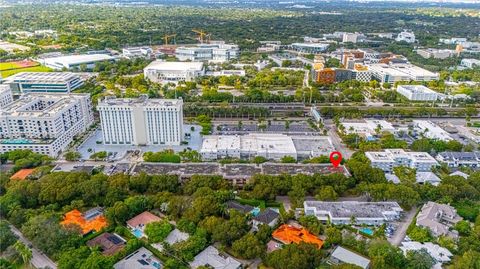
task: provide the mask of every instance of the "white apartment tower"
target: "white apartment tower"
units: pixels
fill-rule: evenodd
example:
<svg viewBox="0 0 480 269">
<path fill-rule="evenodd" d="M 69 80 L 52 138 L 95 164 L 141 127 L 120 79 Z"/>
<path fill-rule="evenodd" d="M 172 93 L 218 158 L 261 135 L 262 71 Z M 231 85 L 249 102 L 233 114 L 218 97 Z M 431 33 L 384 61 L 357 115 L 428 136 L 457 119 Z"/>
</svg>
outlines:
<svg viewBox="0 0 480 269">
<path fill-rule="evenodd" d="M 13 97 L 12 92 L 9 86 L 10 85 L 0 85 L 0 110 L 7 105 L 12 102 L 13 102 Z"/>
<path fill-rule="evenodd" d="M 103 138 L 104 144 L 117 145 L 180 145 L 183 138 L 183 101 L 180 99 L 149 99 L 146 95 L 136 99 L 120 99 L 107 97 L 96 107 L 100 113 L 100 117 L 103 134 Z"/>
</svg>

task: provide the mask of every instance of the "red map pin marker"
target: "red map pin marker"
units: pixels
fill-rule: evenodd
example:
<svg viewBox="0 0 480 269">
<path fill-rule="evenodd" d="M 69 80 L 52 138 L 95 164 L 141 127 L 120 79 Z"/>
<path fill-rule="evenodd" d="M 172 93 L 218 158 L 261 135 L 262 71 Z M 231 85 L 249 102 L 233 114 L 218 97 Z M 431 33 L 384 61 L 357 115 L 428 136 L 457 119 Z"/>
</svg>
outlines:
<svg viewBox="0 0 480 269">
<path fill-rule="evenodd" d="M 333 165 L 334 167 L 338 167 L 342 160 L 342 154 L 340 152 L 336 151 L 335 152 L 331 152 L 330 157 L 330 161 Z"/>
</svg>

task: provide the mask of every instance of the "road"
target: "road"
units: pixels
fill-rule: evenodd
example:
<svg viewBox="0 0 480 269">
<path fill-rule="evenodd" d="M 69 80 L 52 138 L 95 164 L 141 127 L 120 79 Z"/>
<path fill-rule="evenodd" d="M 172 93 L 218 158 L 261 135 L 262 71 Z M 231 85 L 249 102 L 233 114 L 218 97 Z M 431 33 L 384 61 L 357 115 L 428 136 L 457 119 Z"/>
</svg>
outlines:
<svg viewBox="0 0 480 269">
<path fill-rule="evenodd" d="M 328 124 L 324 125 L 328 128 L 328 133 L 327 133 L 330 138 L 335 149 L 341 153 L 344 159 L 349 159 L 352 155 L 355 152 L 351 150 L 344 144 L 339 136 L 336 131 L 336 126 L 332 123 L 333 124 Z"/>
<path fill-rule="evenodd" d="M 406 215 L 401 222 L 398 223 L 399 225 L 396 230 L 394 234 L 391 238 L 388 238 L 388 240 L 392 245 L 399 246 L 404 239 L 405 238 L 408 227 L 411 223 L 416 215 L 417 209 L 418 208 L 414 207 L 409 211 L 408 211 Z"/>
<path fill-rule="evenodd" d="M 47 256 L 37 249 L 33 247 L 31 248 L 32 254 L 31 264 L 36 268 L 47 268 L 56 269 L 57 267 L 55 263 Z M 14 234 L 18 236 L 19 240 L 25 244 L 27 246 L 31 246 L 32 244 L 29 240 L 25 238 L 21 232 L 15 227 L 12 225 L 10 225 L 10 228 Z"/>
</svg>

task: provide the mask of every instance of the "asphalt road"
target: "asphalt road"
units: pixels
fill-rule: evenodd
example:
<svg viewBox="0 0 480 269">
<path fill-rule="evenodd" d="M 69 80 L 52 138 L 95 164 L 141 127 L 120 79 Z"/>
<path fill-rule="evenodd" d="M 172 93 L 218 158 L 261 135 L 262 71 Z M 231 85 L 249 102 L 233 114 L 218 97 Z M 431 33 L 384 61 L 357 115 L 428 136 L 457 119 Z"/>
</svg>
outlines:
<svg viewBox="0 0 480 269">
<path fill-rule="evenodd" d="M 55 263 L 47 256 L 44 254 L 39 250 L 33 247 L 31 248 L 30 248 L 32 252 L 32 256 L 31 263 L 35 268 L 47 268 L 56 269 L 57 267 Z M 24 237 L 22 233 L 17 228 L 10 224 L 10 228 L 14 234 L 18 236 L 19 240 L 25 244 L 27 246 L 31 246 L 32 244 L 28 239 Z"/>
<path fill-rule="evenodd" d="M 394 234 L 391 238 L 388 238 L 388 240 L 392 245 L 399 246 L 404 239 L 405 238 L 408 227 L 413 220 L 415 216 L 417 211 L 417 207 L 413 207 L 410 211 L 408 211 L 402 222 L 397 223 L 399 224 Z"/>
</svg>

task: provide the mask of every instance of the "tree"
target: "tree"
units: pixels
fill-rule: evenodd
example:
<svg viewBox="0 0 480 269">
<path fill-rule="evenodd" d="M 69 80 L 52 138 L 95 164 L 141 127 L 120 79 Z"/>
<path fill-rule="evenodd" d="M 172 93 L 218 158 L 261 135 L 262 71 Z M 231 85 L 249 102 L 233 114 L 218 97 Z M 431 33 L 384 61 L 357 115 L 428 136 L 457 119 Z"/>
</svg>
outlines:
<svg viewBox="0 0 480 269">
<path fill-rule="evenodd" d="M 299 244 L 294 244 L 286 245 L 282 248 L 278 250 L 272 252 L 266 255 L 265 263 L 270 267 L 277 269 L 288 269 L 292 268 L 299 269 L 312 269 L 316 268 L 320 265 L 322 257 L 321 251 L 313 244 L 308 244 L 303 242 Z"/>
<path fill-rule="evenodd" d="M 324 229 L 323 224 L 314 216 L 310 215 L 308 216 L 301 216 L 299 219 L 299 223 L 303 226 L 307 228 L 307 230 L 314 234 L 319 235 L 323 233 Z"/>
<path fill-rule="evenodd" d="M 256 236 L 251 233 L 248 233 L 232 243 L 232 250 L 237 254 L 235 255 L 244 259 L 251 259 L 262 256 L 265 252 L 265 246 Z"/>
<path fill-rule="evenodd" d="M 280 161 L 282 162 L 280 163 L 296 163 L 296 159 L 294 157 L 290 156 L 285 156 L 283 157 L 282 157 Z"/>
<path fill-rule="evenodd" d="M 11 230 L 8 223 L 5 221 L 0 221 L 0 252 L 1 252 L 5 251 L 8 247 L 12 245 L 16 242 L 17 238 L 13 232 Z"/>
<path fill-rule="evenodd" d="M 415 226 L 413 228 L 408 230 L 408 235 L 413 241 L 424 242 L 428 242 L 432 240 L 433 238 L 428 229 L 423 227 Z"/>
<path fill-rule="evenodd" d="M 433 267 L 433 266 L 436 262 L 429 254 L 426 249 L 420 249 L 422 250 L 412 251 L 408 251 L 406 257 L 406 268 L 417 269 L 429 269 Z"/>
<path fill-rule="evenodd" d="M 107 158 L 108 154 L 106 151 L 100 151 L 95 153 L 91 155 L 90 154 L 90 159 L 92 159 L 96 161 L 101 160 L 105 160 Z"/>
<path fill-rule="evenodd" d="M 373 268 L 404 268 L 405 260 L 402 251 L 398 247 L 391 245 L 388 241 L 382 240 L 374 240 L 369 244 L 368 249 L 368 256 L 373 258 L 372 259 Z"/>
<path fill-rule="evenodd" d="M 150 242 L 155 243 L 162 242 L 168 235 L 173 229 L 173 225 L 172 225 L 165 220 L 156 222 L 149 223 L 147 224 L 144 231 L 148 238 Z"/>
<path fill-rule="evenodd" d="M 29 264 L 30 261 L 32 257 L 32 251 L 24 244 L 19 240 L 17 240 L 15 244 L 13 246 L 15 249 L 20 255 L 24 264 L 26 265 Z"/>
<path fill-rule="evenodd" d="M 330 244 L 335 244 L 335 245 L 343 243 L 342 242 L 342 235 L 341 230 L 340 230 L 333 226 L 329 227 L 327 227 L 326 232 L 327 242 Z"/>
<path fill-rule="evenodd" d="M 338 194 L 336 193 L 334 188 L 331 186 L 322 186 L 315 197 L 317 200 L 324 201 L 334 201 L 338 198 Z"/>
<path fill-rule="evenodd" d="M 65 153 L 64 156 L 67 161 L 77 161 L 81 158 L 81 154 L 79 152 L 75 151 L 69 151 Z"/>
<path fill-rule="evenodd" d="M 476 268 L 474 269 L 480 268 L 480 252 L 471 250 L 465 252 L 462 256 L 458 257 L 452 262 L 451 269 L 469 269 Z"/>
</svg>

